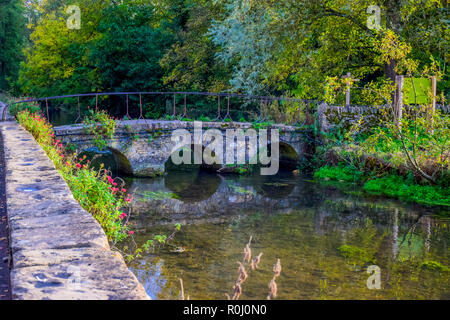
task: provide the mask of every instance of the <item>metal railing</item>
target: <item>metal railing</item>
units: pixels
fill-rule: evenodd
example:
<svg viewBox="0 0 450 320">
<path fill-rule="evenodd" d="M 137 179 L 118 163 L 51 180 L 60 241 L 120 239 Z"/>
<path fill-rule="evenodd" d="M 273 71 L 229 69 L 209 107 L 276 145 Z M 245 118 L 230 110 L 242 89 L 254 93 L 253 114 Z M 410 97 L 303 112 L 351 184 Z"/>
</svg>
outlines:
<svg viewBox="0 0 450 320">
<path fill-rule="evenodd" d="M 223 122 L 227 120 L 234 121 L 231 117 L 230 98 L 240 98 L 246 100 L 259 102 L 259 114 L 256 120 L 260 122 L 265 120 L 263 107 L 274 101 L 286 101 L 299 103 L 297 120 L 293 125 L 299 124 L 301 112 L 301 104 L 310 109 L 310 103 L 319 101 L 313 100 L 292 98 L 288 97 L 264 96 L 229 93 L 194 92 L 183 92 L 108 92 L 64 95 L 30 99 L 13 102 L 5 106 L 1 119 L 5 119 L 9 106 L 22 103 L 33 102 L 45 102 L 46 117 L 50 122 L 48 101 L 52 100 L 70 98 L 78 98 L 77 111 L 77 118 L 75 124 L 81 117 L 80 97 L 95 97 L 95 110 L 98 111 L 99 107 L 99 96 L 126 96 L 126 115 L 130 120 L 129 109 L 129 96 L 139 96 L 139 115 L 138 119 L 145 119 L 143 112 L 142 96 L 146 95 L 173 96 L 172 111 L 171 116 L 177 116 L 176 105 L 176 96 L 184 96 L 183 113 L 180 118 L 187 117 L 188 108 L 186 100 L 188 95 L 215 97 L 217 98 L 217 117 L 213 121 L 221 121 Z M 221 98 L 226 98 L 226 113 L 222 118 L 222 113 Z"/>
</svg>

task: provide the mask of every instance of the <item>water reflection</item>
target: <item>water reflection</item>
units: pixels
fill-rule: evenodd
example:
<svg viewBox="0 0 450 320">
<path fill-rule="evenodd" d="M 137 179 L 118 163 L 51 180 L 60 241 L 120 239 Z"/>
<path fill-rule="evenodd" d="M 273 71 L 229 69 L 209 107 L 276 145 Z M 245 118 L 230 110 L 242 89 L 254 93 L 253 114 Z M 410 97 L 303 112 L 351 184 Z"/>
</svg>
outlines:
<svg viewBox="0 0 450 320">
<path fill-rule="evenodd" d="M 263 252 L 259 269 L 249 272 L 249 278 L 244 284 L 241 299 L 264 299 L 267 295 L 267 286 L 272 276 L 272 266 L 280 258 L 284 270 L 277 281 L 279 299 L 450 299 L 449 272 L 444 270 L 448 265 L 449 220 L 430 216 L 438 210 L 360 194 L 355 185 L 341 191 L 332 186 L 322 186 L 290 173 L 282 173 L 274 177 L 248 176 L 243 177 L 210 175 L 198 172 L 190 175 L 177 174 L 152 180 L 132 180 L 129 185 L 137 190 L 133 205 L 133 223 L 139 231 L 136 242 L 141 243 L 156 233 L 169 233 L 174 223 L 182 223 L 182 230 L 175 238 L 175 245 L 186 246 L 186 252 L 176 253 L 165 250 L 147 254 L 129 265 L 153 299 L 178 299 L 180 295 L 178 277 L 183 278 L 186 293 L 193 299 L 225 299 L 225 293 L 231 294 L 237 272 L 237 261 L 241 261 L 243 249 L 249 237 L 253 236 L 252 247 L 253 255 Z M 368 266 L 374 264 L 381 268 L 382 290 L 369 290 L 366 285 Z"/>
</svg>

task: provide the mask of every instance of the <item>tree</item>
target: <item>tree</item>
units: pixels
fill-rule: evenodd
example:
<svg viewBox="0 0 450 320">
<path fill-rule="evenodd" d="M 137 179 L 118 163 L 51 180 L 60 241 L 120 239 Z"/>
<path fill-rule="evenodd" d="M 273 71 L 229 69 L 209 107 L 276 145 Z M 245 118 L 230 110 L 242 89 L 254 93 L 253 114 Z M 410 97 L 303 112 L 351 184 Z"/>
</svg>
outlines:
<svg viewBox="0 0 450 320">
<path fill-rule="evenodd" d="M 252 85 L 255 90 L 281 91 L 306 97 L 321 97 L 323 93 L 323 84 L 326 76 L 341 76 L 348 72 L 366 82 L 379 78 L 383 76 L 391 80 L 395 78 L 397 60 L 381 62 L 377 58 L 379 53 L 375 40 L 381 40 L 383 31 L 370 30 L 367 25 L 367 10 L 370 5 L 379 4 L 382 14 L 381 26 L 386 30 L 390 30 L 404 41 L 413 45 L 411 56 L 421 56 L 421 64 L 430 63 L 432 59 L 441 62 L 441 67 L 445 67 L 446 51 L 448 47 L 448 29 L 445 25 L 446 6 L 443 0 L 388 0 L 380 2 L 365 0 L 348 1 L 344 0 L 263 0 L 259 1 L 245 0 L 228 0 L 227 5 L 227 12 L 222 21 L 212 25 L 211 30 L 213 42 L 222 46 L 223 51 L 219 58 L 226 62 L 233 59 L 237 60 L 236 66 L 232 81 L 236 90 L 241 89 L 240 82 L 256 83 Z M 415 28 L 420 29 L 420 35 L 432 37 L 427 41 L 420 41 L 414 33 Z"/>
<path fill-rule="evenodd" d="M 214 18 L 219 18 L 219 14 L 223 11 L 223 6 L 218 2 L 214 2 L 203 0 L 193 0 L 189 6 L 188 16 L 185 25 L 180 25 L 177 34 L 177 40 L 166 53 L 160 62 L 165 71 L 163 82 L 176 90 L 199 91 L 207 91 L 218 92 L 223 91 L 229 88 L 228 82 L 230 71 L 222 62 L 214 57 L 219 52 L 219 48 L 213 44 L 208 35 L 208 30 Z"/>
<path fill-rule="evenodd" d="M 23 56 L 21 50 L 23 42 L 25 25 L 26 23 L 24 13 L 24 8 L 21 0 L 2 0 L 0 3 L 0 90 L 5 90 L 10 88 L 11 84 L 17 80 L 19 65 Z"/>
<path fill-rule="evenodd" d="M 30 37 L 31 45 L 26 51 L 26 61 L 22 65 L 20 76 L 20 83 L 24 92 L 37 96 L 42 96 L 86 92 L 134 90 L 160 90 L 162 86 L 162 70 L 158 63 L 164 52 L 171 44 L 171 35 L 161 29 L 152 1 L 99 1 L 81 0 L 81 29 L 75 30 L 67 28 L 67 20 L 69 16 L 65 11 L 65 4 L 72 4 L 68 0 L 56 7 L 54 1 L 43 1 L 38 9 L 41 13 Z"/>
<path fill-rule="evenodd" d="M 90 47 L 89 59 L 94 67 L 99 81 L 99 89 L 106 91 L 157 91 L 163 89 L 162 79 L 163 71 L 159 64 L 164 52 L 172 43 L 173 35 L 160 28 L 151 26 L 149 21 L 155 21 L 153 14 L 153 7 L 149 4 L 137 4 L 132 1 L 124 1 L 123 4 L 111 6 L 104 11 L 98 27 L 99 37 Z"/>
</svg>

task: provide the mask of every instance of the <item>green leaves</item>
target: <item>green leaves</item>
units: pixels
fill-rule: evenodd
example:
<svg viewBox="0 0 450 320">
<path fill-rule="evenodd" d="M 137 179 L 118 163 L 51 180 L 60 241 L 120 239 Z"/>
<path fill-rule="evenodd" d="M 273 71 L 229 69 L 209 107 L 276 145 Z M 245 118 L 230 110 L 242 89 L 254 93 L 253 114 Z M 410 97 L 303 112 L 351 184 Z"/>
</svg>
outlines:
<svg viewBox="0 0 450 320">
<path fill-rule="evenodd" d="M 93 141 L 95 146 L 100 150 L 104 150 L 108 144 L 105 139 L 111 139 L 114 135 L 116 123 L 114 119 L 108 115 L 108 113 L 103 110 L 102 111 L 94 112 L 93 110 L 89 110 L 89 115 L 84 118 L 83 122 L 86 133 L 94 135 Z"/>
<path fill-rule="evenodd" d="M 13 86 L 15 81 L 17 80 L 20 62 L 23 57 L 22 50 L 22 46 L 24 42 L 25 28 L 26 21 L 24 15 L 24 9 L 22 1 L 2 1 L 0 4 L 0 43 L 1 47 L 0 54 L 0 91 L 8 89 Z"/>
</svg>

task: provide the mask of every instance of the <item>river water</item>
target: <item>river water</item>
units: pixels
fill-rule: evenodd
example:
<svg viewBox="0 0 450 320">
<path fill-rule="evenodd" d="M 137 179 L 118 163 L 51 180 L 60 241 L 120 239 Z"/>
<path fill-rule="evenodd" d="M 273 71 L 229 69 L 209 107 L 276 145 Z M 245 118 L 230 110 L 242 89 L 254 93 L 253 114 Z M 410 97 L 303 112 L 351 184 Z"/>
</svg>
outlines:
<svg viewBox="0 0 450 320">
<path fill-rule="evenodd" d="M 181 299 L 179 277 L 183 280 L 185 295 L 192 299 L 226 299 L 226 293 L 232 296 L 233 287 L 238 275 L 238 261 L 242 262 L 244 248 L 251 236 L 252 257 L 262 253 L 258 268 L 253 270 L 246 264 L 248 277 L 242 286 L 241 299 L 267 299 L 268 285 L 273 276 L 273 266 L 279 258 L 283 269 L 277 280 L 277 299 L 450 299 L 449 270 L 449 243 L 450 235 L 449 218 L 438 218 L 446 214 L 445 209 L 429 208 L 365 194 L 356 185 L 324 184 L 312 181 L 306 177 L 283 171 L 275 176 L 223 176 L 198 171 L 188 172 L 170 172 L 166 176 L 155 179 L 128 179 L 128 185 L 135 192 L 132 204 L 132 221 L 137 245 L 142 244 L 156 234 L 170 234 L 176 223 L 181 223 L 181 229 L 167 247 L 144 253 L 129 265 L 152 299 Z M 368 274 L 368 267 L 379 268 L 380 289 L 376 289 L 377 274 Z"/>
</svg>

